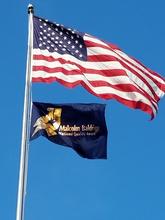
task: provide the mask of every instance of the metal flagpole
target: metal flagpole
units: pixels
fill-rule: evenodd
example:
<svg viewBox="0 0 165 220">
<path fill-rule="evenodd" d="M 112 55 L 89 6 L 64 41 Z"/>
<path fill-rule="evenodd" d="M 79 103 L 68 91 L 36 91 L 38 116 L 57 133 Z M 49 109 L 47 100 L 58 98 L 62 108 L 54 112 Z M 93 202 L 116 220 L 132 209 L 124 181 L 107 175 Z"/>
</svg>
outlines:
<svg viewBox="0 0 165 220">
<path fill-rule="evenodd" d="M 24 110 L 23 114 L 22 131 L 21 151 L 20 160 L 19 180 L 18 189 L 17 203 L 16 220 L 23 220 L 24 218 L 24 207 L 25 203 L 26 185 L 27 176 L 28 162 L 28 156 L 29 138 L 30 124 L 31 104 L 31 79 L 32 67 L 31 63 L 32 59 L 33 36 L 33 7 L 30 3 L 28 6 L 29 21 L 28 28 L 28 50 L 27 55 L 26 76 L 25 86 L 24 103 Z"/>
</svg>

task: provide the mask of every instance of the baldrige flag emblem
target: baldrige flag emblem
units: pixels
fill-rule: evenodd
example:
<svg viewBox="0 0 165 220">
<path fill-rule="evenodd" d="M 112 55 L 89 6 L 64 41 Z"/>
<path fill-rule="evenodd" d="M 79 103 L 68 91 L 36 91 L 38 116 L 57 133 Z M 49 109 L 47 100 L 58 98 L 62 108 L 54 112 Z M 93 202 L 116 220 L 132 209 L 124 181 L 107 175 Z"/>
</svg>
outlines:
<svg viewBox="0 0 165 220">
<path fill-rule="evenodd" d="M 32 135 L 33 137 L 39 130 L 44 129 L 46 130 L 48 136 L 52 136 L 57 135 L 58 129 L 61 123 L 61 115 L 62 109 L 60 108 L 49 108 L 47 109 L 49 113 L 44 116 L 38 118 L 33 126 L 34 128 L 35 126 L 35 129 Z"/>
</svg>

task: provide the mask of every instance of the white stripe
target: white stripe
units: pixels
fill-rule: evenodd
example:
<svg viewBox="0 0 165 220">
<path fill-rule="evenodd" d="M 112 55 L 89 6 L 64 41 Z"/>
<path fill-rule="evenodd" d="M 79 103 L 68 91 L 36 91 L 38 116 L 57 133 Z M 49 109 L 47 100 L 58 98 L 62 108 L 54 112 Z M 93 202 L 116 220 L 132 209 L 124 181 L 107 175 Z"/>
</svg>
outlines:
<svg viewBox="0 0 165 220">
<path fill-rule="evenodd" d="M 99 74 L 93 73 L 80 73 L 83 74 L 88 80 L 93 81 L 105 81 L 113 85 L 122 84 L 134 84 L 126 75 L 124 76 L 114 76 L 108 77 L 110 76 L 104 76 Z M 68 68 L 68 64 L 62 64 L 57 61 L 57 62 L 50 63 L 46 61 L 39 61 L 35 60 L 34 62 L 33 60 L 33 65 L 36 66 L 45 66 L 50 68 L 61 67 L 65 69 L 66 70 L 70 70 L 68 71 L 75 70 L 80 70 L 74 65 L 69 65 L 69 67 Z M 47 71 L 47 74 L 49 74 L 50 78 L 53 74 L 54 73 L 49 73 Z M 136 84 L 135 83 L 135 87 L 137 87 L 139 89 Z M 34 71 L 33 74 L 36 74 Z M 54 74 L 56 74 L 57 70 L 56 72 Z M 45 70 L 44 72 L 46 72 Z"/>
<path fill-rule="evenodd" d="M 109 55 L 113 56 L 117 58 L 126 64 L 133 69 L 143 77 L 151 86 L 158 97 L 160 97 L 162 96 L 162 92 L 156 84 L 142 72 L 138 69 L 130 64 L 124 60 L 118 55 L 112 51 L 110 51 L 110 50 L 98 47 L 93 47 L 88 49 L 88 54 L 91 55 L 98 55 L 98 53 L 104 54 L 105 55 Z M 129 74 L 130 79 L 133 79 L 135 83 L 137 83 L 140 88 L 143 89 L 152 96 L 153 96 L 152 93 L 147 85 L 139 78 L 131 72 L 129 70 Z M 122 69 L 124 69 L 126 70 L 123 66 Z"/>
<path fill-rule="evenodd" d="M 83 61 L 79 61 L 79 65 L 80 65 L 86 69 L 100 70 L 110 70 L 108 69 L 115 70 L 120 70 L 120 69 L 124 70 L 129 78 L 130 83 L 135 85 L 136 87 L 142 91 L 145 90 L 154 100 L 154 96 L 153 95 L 144 82 L 131 72 L 127 69 L 122 66 L 118 61 L 99 62 L 88 62 L 84 63 Z M 33 66 L 45 66 L 51 68 L 62 67 L 67 70 L 79 70 L 79 68 L 75 65 L 69 64 L 69 66 L 66 62 L 66 64 L 60 64 L 60 67 L 59 64 L 60 63 L 59 61 L 55 61 L 51 62 L 42 60 L 33 60 L 32 63 Z M 63 56 L 58 54 L 58 58 Z M 46 51 L 42 51 L 45 53 L 43 54 L 44 56 Z M 52 74 L 51 72 L 50 74 Z M 126 78 L 128 78 L 127 76 Z M 122 83 L 124 83 L 123 81 Z M 93 73 L 92 74 L 93 76 Z"/>
<path fill-rule="evenodd" d="M 98 46 L 99 47 L 91 47 L 87 48 L 87 52 L 88 56 L 95 55 L 110 55 L 114 57 L 117 57 L 119 59 L 120 58 L 121 59 L 112 49 L 108 49 L 102 48 Z"/>
<path fill-rule="evenodd" d="M 52 57 L 56 59 L 61 58 L 65 59 L 63 60 L 67 60 L 73 62 L 77 63 L 76 62 L 76 61 L 81 63 L 83 61 L 79 60 L 73 56 L 68 54 L 63 54 L 63 55 L 56 52 L 50 52 L 47 50 L 33 49 L 33 54 L 36 55 L 43 55 L 48 57 Z"/>
<path fill-rule="evenodd" d="M 77 70 L 76 63 L 85 69 L 103 70 L 118 69 L 123 69 L 122 65 L 117 61 L 113 61 L 97 62 L 86 62 L 77 59 L 72 56 L 68 55 L 62 55 L 53 53 L 53 55 L 51 55 L 53 57 L 56 59 L 61 58 L 67 61 L 69 60 L 70 61 L 75 63 L 75 65 L 73 64 L 74 65 L 70 64 L 68 67 L 68 64 L 63 64 L 63 66 L 67 65 L 67 68 L 71 67 L 70 71 L 71 70 L 76 68 Z M 33 60 L 33 65 L 36 66 L 48 66 L 49 68 L 53 68 L 58 67 L 59 61 L 51 61 L 53 62 L 42 60 Z M 50 55 L 49 51 L 47 54 L 47 51 L 41 51 L 40 55 L 43 54 L 41 55 L 51 56 Z M 35 52 L 34 54 L 36 54 Z"/>
<path fill-rule="evenodd" d="M 91 36 L 86 36 L 85 34 L 84 39 L 84 40 L 88 40 L 98 44 L 106 46 L 110 48 L 110 51 L 111 50 L 113 50 L 122 57 L 126 59 L 133 64 L 139 68 L 143 71 L 145 72 L 153 78 L 155 79 L 162 84 L 165 85 L 165 81 L 160 77 L 157 76 L 149 72 L 148 69 L 147 69 L 143 66 L 139 64 L 139 63 L 132 59 L 126 54 L 122 51 L 117 49 L 113 49 L 111 48 L 110 47 L 108 44 L 104 43 L 98 39 Z M 109 55 L 111 55 L 115 56 L 115 54 L 113 52 L 109 51 Z M 96 52 L 100 52 L 101 51 L 99 46 L 99 51 Z M 93 52 L 91 55 L 94 55 Z M 90 54 L 90 52 L 88 53 Z"/>
<path fill-rule="evenodd" d="M 104 76 L 97 74 L 86 73 L 84 74 L 86 78 L 90 81 L 104 81 L 113 85 L 124 84 L 132 84 L 132 83 L 127 76 L 114 76 L 110 77 Z M 139 89 L 138 86 L 137 88 Z"/>
<path fill-rule="evenodd" d="M 87 79 L 93 81 L 98 81 L 100 80 L 105 81 L 113 85 L 122 84 L 131 84 L 133 85 L 139 90 L 143 93 L 143 90 L 137 86 L 137 84 L 130 80 L 130 79 L 127 75 L 125 76 L 110 76 L 112 77 L 107 76 L 103 76 L 98 74 L 92 73 L 84 73 L 82 72 Z M 77 71 L 81 71 L 75 65 L 67 64 L 62 64 L 58 61 L 51 62 L 39 60 L 33 60 L 33 66 L 45 66 L 49 68 L 52 68 L 61 67 L 67 70 L 72 71 L 70 70 Z M 128 75 L 131 74 L 127 69 L 123 68 L 127 73 Z M 53 76 L 53 73 L 46 73 L 49 74 L 49 77 Z M 154 98 L 151 92 L 151 97 Z M 91 64 L 94 65 L 92 62 Z M 94 69 L 95 66 L 93 66 Z M 92 67 L 89 68 L 93 69 L 92 68 Z M 142 80 L 141 83 L 143 83 Z M 122 66 L 121 67 L 122 69 Z"/>
<path fill-rule="evenodd" d="M 84 38 L 84 41 L 90 41 L 104 46 L 109 47 L 109 45 L 108 45 L 102 41 L 90 35 L 86 35 L 86 33 L 83 38 Z"/>
<path fill-rule="evenodd" d="M 67 70 L 79 70 L 79 69 L 76 65 L 68 63 L 63 64 L 59 61 L 58 60 L 56 61 L 51 62 L 43 60 L 33 60 L 32 63 L 33 66 L 44 66 L 50 68 L 57 68 L 57 67 L 66 69 Z"/>
<path fill-rule="evenodd" d="M 93 91 L 97 94 L 113 94 L 118 95 L 118 96 L 127 100 L 140 101 L 150 106 L 153 110 L 153 112 L 156 112 L 155 109 L 152 104 L 146 97 L 139 93 L 135 92 L 123 92 L 113 88 L 106 86 L 95 87 L 91 85 L 89 80 L 83 75 L 66 75 L 60 72 L 56 73 L 51 74 L 51 77 L 55 77 L 59 79 L 61 79 L 68 83 L 74 83 L 77 81 L 82 81 Z M 33 79 L 41 77 L 47 79 L 45 78 L 50 78 L 50 74 L 46 73 L 43 71 L 36 71 L 38 72 L 33 72 Z"/>
<path fill-rule="evenodd" d="M 143 71 L 150 75 L 151 77 L 155 79 L 162 84 L 165 84 L 165 81 L 159 77 L 151 73 L 143 66 L 138 63 L 134 60 L 129 57 L 128 55 L 121 51 L 116 49 L 115 52 L 117 53 L 124 58 L 127 59 L 127 60 L 135 65 Z"/>
<path fill-rule="evenodd" d="M 128 76 L 116 76 L 110 77 L 104 76 L 97 74 L 86 73 L 84 74 L 86 78 L 90 81 L 104 81 L 113 85 L 124 84 L 122 85 L 127 84 L 132 85 L 136 87 L 137 89 L 143 93 L 144 93 L 143 90 L 142 90 L 133 82 L 132 82 Z M 157 105 L 157 102 L 151 101 L 156 105 Z"/>
</svg>

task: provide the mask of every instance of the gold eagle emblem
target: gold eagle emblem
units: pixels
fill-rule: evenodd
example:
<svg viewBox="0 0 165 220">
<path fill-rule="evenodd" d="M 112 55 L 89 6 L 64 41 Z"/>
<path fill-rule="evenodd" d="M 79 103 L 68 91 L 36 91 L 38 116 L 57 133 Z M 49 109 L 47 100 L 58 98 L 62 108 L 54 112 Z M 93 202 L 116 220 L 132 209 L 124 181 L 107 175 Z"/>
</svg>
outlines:
<svg viewBox="0 0 165 220">
<path fill-rule="evenodd" d="M 36 134 L 39 130 L 44 129 L 46 130 L 48 136 L 53 136 L 57 135 L 57 131 L 61 123 L 61 115 L 62 109 L 60 108 L 47 108 L 48 114 L 46 114 L 46 115 L 39 118 L 38 118 L 33 126 L 34 128 L 35 126 L 35 129 L 32 135 L 32 136 Z"/>
</svg>

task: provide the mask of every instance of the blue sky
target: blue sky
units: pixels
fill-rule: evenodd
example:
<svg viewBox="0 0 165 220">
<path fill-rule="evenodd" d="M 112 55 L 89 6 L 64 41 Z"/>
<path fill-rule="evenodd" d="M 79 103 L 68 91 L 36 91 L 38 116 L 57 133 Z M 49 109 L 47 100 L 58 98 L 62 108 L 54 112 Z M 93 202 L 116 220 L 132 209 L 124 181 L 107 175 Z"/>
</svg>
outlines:
<svg viewBox="0 0 165 220">
<path fill-rule="evenodd" d="M 106 120 L 109 133 L 108 140 L 108 160 L 89 160 L 81 158 L 71 149 L 56 145 L 41 137 L 30 143 L 28 180 L 25 212 L 25 220 L 64 220 L 68 219 L 77 220 L 146 220 L 165 219 L 165 174 L 164 170 L 165 164 L 164 156 L 165 152 L 165 97 L 159 102 L 159 114 L 153 121 L 149 121 L 149 116 L 140 110 L 133 110 L 113 100 L 105 101 L 93 96 L 82 88 L 68 89 L 56 83 L 51 84 L 33 84 L 33 99 L 36 101 L 57 103 L 76 102 L 90 103 L 94 102 L 107 104 L 106 113 Z M 165 77 L 164 53 L 165 49 L 165 33 L 164 24 L 165 16 L 164 12 L 165 4 L 163 0 L 154 1 L 150 0 L 121 0 L 111 1 L 107 0 L 97 1 L 55 1 L 51 0 L 43 1 L 12 1 L 6 0 L 1 3 L 1 85 L 0 89 L 1 99 L 1 135 L 0 158 L 0 172 L 1 176 L 0 187 L 0 220 L 14 220 L 16 213 L 17 191 L 18 181 L 23 105 L 26 62 L 28 18 L 27 13 L 27 4 L 32 3 L 35 7 L 35 14 L 91 34 L 117 45 L 126 52 L 139 60 L 149 67 Z"/>
</svg>

